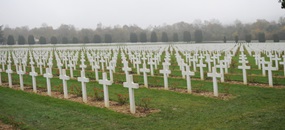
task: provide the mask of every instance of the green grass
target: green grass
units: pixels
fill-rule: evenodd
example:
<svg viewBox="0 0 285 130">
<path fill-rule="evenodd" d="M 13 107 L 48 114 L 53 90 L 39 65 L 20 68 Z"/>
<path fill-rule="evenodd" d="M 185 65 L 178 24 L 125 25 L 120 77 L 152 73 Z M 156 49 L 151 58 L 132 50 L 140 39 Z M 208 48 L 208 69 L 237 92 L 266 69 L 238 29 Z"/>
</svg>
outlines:
<svg viewBox="0 0 285 130">
<path fill-rule="evenodd" d="M 263 88 L 230 84 L 219 84 L 219 90 L 222 91 L 225 87 L 229 87 L 229 92 L 236 97 L 227 101 L 223 100 L 174 92 L 162 90 L 156 90 L 143 88 L 135 90 L 136 102 L 143 97 L 148 97 L 152 99 L 150 106 L 152 108 L 161 109 L 161 112 L 152 114 L 146 117 L 138 118 L 123 114 L 114 112 L 107 109 L 97 108 L 74 102 L 47 97 L 6 88 L 0 87 L 0 116 L 6 118 L 13 119 L 13 122 L 21 122 L 24 128 L 43 129 L 284 129 L 285 117 L 285 89 Z M 113 85 L 109 87 L 110 89 L 110 100 L 116 100 L 115 93 L 127 93 L 127 89 L 119 85 Z M 95 85 L 89 83 L 88 89 Z M 193 84 L 197 84 L 194 80 Z M 210 82 L 203 84 L 211 84 Z"/>
<path fill-rule="evenodd" d="M 263 88 L 255 86 L 225 83 L 218 83 L 220 93 L 229 93 L 234 97 L 228 100 L 223 100 L 216 98 L 212 98 L 190 94 L 184 94 L 171 91 L 142 88 L 135 90 L 135 98 L 137 106 L 141 99 L 147 97 L 151 99 L 150 108 L 161 109 L 161 112 L 151 114 L 146 117 L 142 117 L 138 118 L 133 116 L 115 112 L 105 108 L 98 108 L 85 105 L 80 103 L 48 97 L 7 88 L 0 87 L 0 119 L 5 123 L 11 124 L 21 129 L 118 129 L 285 129 L 285 89 L 269 88 Z M 121 57 L 118 55 L 117 67 L 114 76 L 115 83 L 109 87 L 110 100 L 114 101 L 118 101 L 117 94 L 128 94 L 128 89 L 124 88 L 121 83 L 125 81 L 125 75 L 122 70 Z M 171 60 L 169 83 L 169 88 L 177 88 L 186 89 L 186 80 L 181 78 L 181 72 L 173 54 Z M 248 75 L 248 82 L 268 84 L 268 78 L 262 76 L 261 70 L 258 70 L 253 57 L 248 57 L 249 63 L 253 69 L 247 71 Z M 195 80 L 200 78 L 199 70 L 197 67 L 197 72 L 195 72 L 195 76 L 191 77 L 193 90 L 200 90 L 210 92 L 214 91 L 213 90 L 211 77 L 205 81 Z M 149 86 L 153 86 L 163 88 L 163 77 L 158 71 L 163 67 L 158 64 L 158 70 L 155 70 L 155 76 L 148 76 Z M 226 81 L 230 80 L 242 82 L 242 74 L 241 70 L 234 68 L 230 68 L 229 74 L 225 75 Z M 59 86 L 62 82 L 57 76 L 58 70 L 54 61 L 53 72 L 54 76 L 51 80 L 52 90 L 59 91 L 55 86 Z M 285 85 L 283 71 L 274 71 L 273 76 L 274 85 Z M 99 85 L 97 81 L 87 82 L 87 88 L 88 96 L 94 96 L 94 87 L 102 89 L 102 85 Z M 37 88 L 46 89 L 46 82 L 45 78 L 41 76 L 36 76 Z M 143 85 L 143 75 L 136 75 L 136 68 L 131 68 L 134 75 L 134 82 Z M 71 86 L 80 86 L 81 84 L 76 79 L 68 80 L 69 93 L 76 93 L 71 91 Z M 24 78 L 24 86 L 32 86 L 32 77 L 25 73 Z M 86 70 L 86 76 L 92 80 L 95 80 L 95 74 L 90 69 L 90 65 Z M 19 77 L 16 73 L 12 74 L 13 84 L 19 84 Z M 73 72 L 75 78 L 81 75 L 79 66 L 80 62 L 77 65 L 77 70 Z M 7 73 L 2 73 L 2 81 L 7 84 Z M 238 55 L 232 57 L 238 66 Z M 102 72 L 99 71 L 99 76 L 101 80 Z M 11 68 L 15 71 L 15 65 Z M 27 67 L 28 73 L 31 67 Z M 39 67 L 35 70 L 39 73 Z M 205 73 L 208 68 L 204 68 Z M 69 75 L 69 69 L 66 74 Z"/>
</svg>

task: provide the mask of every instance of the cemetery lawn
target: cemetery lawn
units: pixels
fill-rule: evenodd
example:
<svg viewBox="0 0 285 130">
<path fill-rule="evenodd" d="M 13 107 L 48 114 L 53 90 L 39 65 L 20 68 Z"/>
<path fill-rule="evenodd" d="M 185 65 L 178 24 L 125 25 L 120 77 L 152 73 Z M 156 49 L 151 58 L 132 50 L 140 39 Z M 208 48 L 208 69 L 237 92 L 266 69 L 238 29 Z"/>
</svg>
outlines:
<svg viewBox="0 0 285 130">
<path fill-rule="evenodd" d="M 139 104 L 139 98 L 147 96 L 151 98 L 150 108 L 160 109 L 160 112 L 151 114 L 146 117 L 132 117 L 134 116 L 119 113 L 103 108 L 98 108 L 74 102 L 25 92 L 8 88 L 0 87 L 0 120 L 7 124 L 11 124 L 22 129 L 110 129 L 285 129 L 285 89 L 271 88 L 264 88 L 235 84 L 228 84 L 229 88 L 229 93 L 235 97 L 228 100 L 223 100 L 219 99 L 180 93 L 171 91 L 141 88 L 139 90 L 135 90 L 136 104 Z M 120 86 L 109 87 L 111 91 L 117 87 L 123 90 L 128 91 Z M 219 90 L 222 91 L 225 87 L 219 83 Z"/>
</svg>

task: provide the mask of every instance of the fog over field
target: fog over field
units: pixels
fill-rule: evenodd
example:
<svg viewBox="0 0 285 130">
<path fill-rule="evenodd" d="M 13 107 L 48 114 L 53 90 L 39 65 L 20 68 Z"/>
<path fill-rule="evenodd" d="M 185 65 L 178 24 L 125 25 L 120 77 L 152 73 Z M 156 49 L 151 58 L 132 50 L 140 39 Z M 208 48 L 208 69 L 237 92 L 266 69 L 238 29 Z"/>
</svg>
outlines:
<svg viewBox="0 0 285 130">
<path fill-rule="evenodd" d="M 280 3 L 276 0 L 166 0 L 168 1 L 162 0 L 23 0 L 1 0 L 1 11 L 0 13 L 1 19 L 0 25 L 8 26 L 12 28 L 16 27 L 27 26 L 31 28 L 39 27 L 44 23 L 55 28 L 56 28 L 63 24 L 73 25 L 78 28 L 97 28 L 97 23 L 101 23 L 106 26 L 125 25 L 131 25 L 135 24 L 143 28 L 147 28 L 149 25 L 156 26 L 167 24 L 172 24 L 183 21 L 188 23 L 197 22 L 198 19 L 202 21 L 215 19 L 218 20 L 223 24 L 233 24 L 236 18 L 244 23 L 250 23 L 254 22 L 258 19 L 264 19 L 268 21 L 277 21 L 279 17 L 284 16 L 284 10 L 281 9 Z"/>
</svg>

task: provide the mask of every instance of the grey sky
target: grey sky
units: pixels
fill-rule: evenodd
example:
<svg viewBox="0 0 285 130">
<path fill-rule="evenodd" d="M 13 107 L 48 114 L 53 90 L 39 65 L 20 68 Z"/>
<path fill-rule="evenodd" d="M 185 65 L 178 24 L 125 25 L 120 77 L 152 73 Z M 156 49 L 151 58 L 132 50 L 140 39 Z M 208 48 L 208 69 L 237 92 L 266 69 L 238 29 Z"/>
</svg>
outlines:
<svg viewBox="0 0 285 130">
<path fill-rule="evenodd" d="M 250 23 L 256 21 L 256 19 L 265 19 L 269 21 L 273 20 L 277 21 L 279 17 L 284 16 L 285 11 L 280 8 L 280 3 L 276 2 L 279 0 L 0 0 L 1 5 L 0 18 L 1 16 L 0 24 L 5 25 L 9 25 L 9 27 L 29 26 L 30 28 L 39 27 L 44 23 L 45 23 L 56 28 L 63 24 L 70 24 L 80 28 L 95 28 L 100 21 L 104 26 L 125 25 L 135 24 L 141 27 L 146 27 L 149 25 L 154 25 L 171 24 L 182 21 L 190 23 L 196 19 L 205 20 L 217 19 L 224 24 L 231 24 L 237 19 L 245 23 Z"/>
</svg>

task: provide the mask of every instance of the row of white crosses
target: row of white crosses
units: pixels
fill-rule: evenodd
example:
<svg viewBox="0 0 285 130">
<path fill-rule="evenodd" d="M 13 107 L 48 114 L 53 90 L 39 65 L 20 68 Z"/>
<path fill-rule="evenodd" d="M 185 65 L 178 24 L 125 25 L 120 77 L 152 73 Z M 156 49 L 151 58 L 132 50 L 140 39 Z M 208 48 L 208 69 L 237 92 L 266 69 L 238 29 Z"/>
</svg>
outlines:
<svg viewBox="0 0 285 130">
<path fill-rule="evenodd" d="M 177 48 L 175 48 L 176 54 L 175 53 L 177 61 L 179 66 L 180 66 L 180 69 L 182 73 L 182 77 L 185 78 L 186 76 L 187 86 L 187 91 L 188 93 L 192 93 L 191 80 L 191 76 L 194 76 L 195 73 L 191 71 L 190 70 L 190 66 L 187 65 L 181 57 L 179 53 L 177 52 L 179 52 Z"/>
<path fill-rule="evenodd" d="M 6 72 L 8 75 L 8 77 L 9 87 L 12 88 L 12 76 L 13 70 L 11 68 L 11 62 L 12 64 L 10 53 L 9 51 L 8 55 L 8 59 L 7 63 L 8 63 Z"/>
<path fill-rule="evenodd" d="M 255 54 L 253 55 L 255 58 L 255 64 L 258 65 L 258 69 L 261 69 L 262 67 L 262 75 L 265 76 L 266 72 L 267 69 L 268 73 L 268 83 L 270 87 L 273 87 L 272 72 L 272 71 L 277 70 L 278 70 L 278 62 L 280 59 L 277 55 L 273 56 L 271 52 L 270 53 L 269 51 L 267 56 L 271 59 L 269 61 L 265 61 L 265 58 L 260 56 L 260 51 L 255 51 Z M 244 47 L 248 47 L 247 46 L 241 45 L 240 50 L 241 54 L 239 58 L 239 60 L 240 58 L 239 63 L 243 64 L 237 68 L 242 69 L 243 73 L 243 83 L 246 84 L 247 84 L 247 79 L 246 70 L 251 68 L 250 67 L 250 66 L 245 65 L 248 63 L 246 55 L 244 53 Z M 276 65 L 274 68 L 272 65 L 273 59 Z M 250 48 L 246 48 L 249 50 L 251 49 Z M 248 51 L 250 52 L 252 51 Z"/>
<path fill-rule="evenodd" d="M 154 69 L 157 69 L 157 65 L 159 64 L 159 56 L 158 56 L 159 54 L 153 56 L 153 53 L 149 52 L 151 53 L 147 53 L 144 51 L 141 53 L 143 54 L 136 52 L 135 51 L 133 55 L 130 51 L 127 53 L 131 62 L 129 63 L 133 64 L 133 68 L 135 68 L 138 75 L 140 75 L 141 71 L 139 71 L 143 68 L 140 68 L 141 63 L 142 64 L 146 64 L 146 69 L 148 64 L 149 65 L 151 76 L 154 76 Z"/>
<path fill-rule="evenodd" d="M 2 69 L 0 66 L 0 81 L 0 85 L 2 85 L 2 79 L 1 75 L 3 75 L 1 73 L 4 72 L 5 72 L 5 66 L 6 62 L 7 54 L 8 51 L 1 51 L 0 54 L 0 62 L 2 66 Z"/>
<path fill-rule="evenodd" d="M 180 56 L 177 52 L 176 57 L 176 58 L 182 72 L 183 78 L 187 73 L 187 88 L 188 92 L 191 92 L 191 83 L 190 76 L 194 75 L 194 73 L 197 70 L 194 68 L 199 67 L 200 69 L 200 76 L 201 80 L 204 80 L 203 69 L 205 66 L 206 68 L 206 64 L 203 63 L 203 59 L 205 58 L 204 54 L 205 56 L 206 54 L 206 60 L 205 60 L 208 64 L 208 77 L 212 77 L 213 81 L 213 84 L 214 96 L 218 96 L 218 91 L 217 78 L 221 78 L 221 82 L 224 82 L 224 73 L 229 73 L 228 72 L 229 64 L 231 64 L 231 60 L 233 55 L 230 51 L 233 49 L 230 49 L 225 53 L 226 55 L 224 59 L 225 60 L 220 60 L 220 52 L 214 53 L 213 52 L 213 57 L 209 56 L 211 55 L 207 53 L 209 52 L 200 52 L 200 55 L 196 49 L 195 52 L 193 56 L 187 51 L 184 53 L 186 57 L 186 62 L 191 60 L 191 59 L 188 58 L 191 57 L 194 59 L 199 59 L 199 60 L 199 64 L 197 64 L 194 62 L 193 61 L 198 61 L 198 60 L 193 60 L 192 61 L 193 65 L 193 70 L 194 72 L 188 71 L 190 70 L 189 67 L 191 65 L 190 63 L 189 66 L 185 65 L 184 60 L 180 58 Z M 217 73 L 216 68 L 219 67 L 220 71 L 220 73 Z M 237 52 L 236 51 L 235 49 L 239 47 L 236 46 L 233 51 L 233 52 Z M 176 51 L 183 51 L 183 50 L 178 48 Z M 212 68 L 211 65 L 213 61 L 214 66 Z M 186 67 L 186 71 L 184 71 L 184 67 Z M 218 61 L 219 64 L 217 64 Z"/>
<path fill-rule="evenodd" d="M 85 70 L 86 66 L 84 63 L 85 59 L 83 53 L 81 56 L 81 63 L 80 68 L 82 68 L 81 73 L 81 77 L 78 77 L 78 81 L 82 83 L 82 90 L 83 102 L 87 102 L 86 85 L 87 82 L 89 82 L 89 79 L 85 77 Z M 133 82 L 131 75 L 129 76 L 131 77 L 126 80 L 128 81 L 124 83 L 124 87 L 129 87 L 130 97 L 130 111 L 135 114 L 135 108 L 133 88 L 138 88 L 138 85 L 134 83 Z M 35 92 L 37 91 L 36 84 L 36 76 L 38 76 L 38 74 L 35 70 L 35 66 L 34 68 L 35 63 L 33 57 L 33 55 L 37 55 L 36 54 L 29 52 L 30 54 L 30 61 L 31 69 L 30 76 L 32 76 L 33 87 L 33 91 Z M 102 83 L 104 87 L 104 92 L 105 106 L 109 108 L 109 103 L 107 85 L 111 85 L 112 81 L 107 81 L 106 74 L 107 73 L 103 73 L 103 79 L 98 81 L 101 85 Z M 52 61 L 50 57 L 48 64 L 50 68 L 46 68 L 46 72 L 43 76 L 46 78 L 47 84 L 47 91 L 48 95 L 51 95 L 51 89 L 50 80 L 53 76 L 52 75 Z M 71 79 L 66 74 L 66 73 L 65 69 L 61 69 L 62 65 L 58 64 L 59 68 L 61 72 L 60 71 L 60 76 L 59 78 L 63 80 L 63 82 L 64 98 L 68 98 L 67 84 L 67 80 Z M 8 67 L 7 71 L 10 75 L 12 73 L 11 66 L 11 61 L 8 60 Z M 22 67 L 20 66 L 18 71 L 20 76 L 21 84 L 23 83 L 21 79 L 24 72 L 22 71 Z M 114 63 L 117 60 L 114 57 L 114 61 L 110 62 L 110 70 L 112 70 Z M 58 56 L 56 52 L 57 62 L 61 62 L 60 58 Z M 142 70 L 143 73 L 146 69 L 146 67 L 145 66 Z M 40 58 L 38 56 L 37 61 L 41 62 L 40 61 Z M 38 64 L 40 66 L 45 64 Z M 114 56 L 117 57 L 117 55 Z M 10 53 L 9 56 L 10 58 Z M 67 62 L 66 60 L 65 63 Z"/>
<path fill-rule="evenodd" d="M 121 58 L 122 58 L 123 66 L 122 70 L 125 72 L 126 78 L 126 82 L 123 83 L 123 86 L 128 88 L 129 90 L 129 96 L 130 108 L 130 112 L 134 114 L 136 110 L 135 105 L 134 89 L 138 89 L 139 87 L 139 85 L 138 84 L 133 82 L 133 75 L 129 75 L 129 71 L 131 71 L 131 68 L 128 67 L 128 61 L 127 61 L 124 53 L 122 53 Z"/>
<path fill-rule="evenodd" d="M 74 78 L 73 73 L 74 70 L 76 70 L 76 67 L 78 59 L 78 50 L 70 51 L 69 49 L 67 52 L 63 51 L 54 51 L 55 53 L 55 57 L 57 62 L 57 66 L 60 72 L 59 71 L 60 75 L 62 73 L 61 70 L 65 67 L 66 71 L 68 68 L 70 73 L 70 78 Z"/>
<path fill-rule="evenodd" d="M 242 69 L 243 75 L 243 83 L 246 84 L 247 84 L 247 77 L 246 70 L 251 68 L 249 67 L 251 66 L 247 66 L 247 62 L 248 63 L 246 55 L 244 55 L 244 49 L 242 45 L 240 48 L 241 55 L 239 57 L 240 61 L 239 59 L 239 63 L 243 64 L 240 66 L 238 66 L 238 69 Z"/>
<path fill-rule="evenodd" d="M 83 53 L 81 53 L 81 58 L 80 62 L 81 60 L 80 68 L 82 69 L 81 72 L 81 77 L 78 77 L 77 79 L 80 83 L 81 81 L 82 91 L 82 96 L 83 102 L 87 103 L 87 96 L 86 83 L 90 82 L 89 81 L 89 78 L 85 77 L 85 68 L 88 67 L 84 64 L 85 60 L 85 57 Z"/>
<path fill-rule="evenodd" d="M 96 56 L 100 57 L 98 59 L 94 58 L 94 54 L 93 59 L 89 57 L 93 56 L 88 56 L 89 52 L 85 52 L 83 53 L 87 53 L 87 57 L 91 64 L 96 64 L 91 60 L 96 60 L 97 64 L 101 65 L 101 69 L 105 68 L 106 65 L 107 69 L 110 67 L 109 71 L 110 73 L 110 80 L 107 80 L 107 77 L 104 77 L 104 72 L 102 80 L 97 80 L 101 84 L 105 85 L 104 89 L 104 93 L 105 106 L 110 106 L 107 104 L 108 100 L 108 96 L 105 92 L 106 87 L 110 85 L 112 83 L 111 76 L 112 72 L 116 71 L 113 68 L 115 67 L 117 54 L 114 54 L 114 58 L 113 56 L 114 61 L 109 57 L 102 56 L 102 54 L 107 54 L 109 53 L 104 53 L 96 55 Z M 151 69 L 153 65 L 157 65 L 159 62 L 158 58 L 155 58 L 160 56 L 161 52 L 160 50 L 159 55 L 152 57 L 153 56 L 148 56 L 142 52 L 142 56 L 138 57 L 134 56 L 135 57 L 133 61 L 133 62 L 138 61 L 142 61 L 142 68 L 136 67 L 139 68 L 139 72 L 144 74 L 144 84 L 147 88 L 148 85 L 147 80 L 147 73 L 152 72 L 152 71 L 147 68 L 147 62 L 150 66 Z M 228 62 L 221 60 L 218 59 L 219 55 L 216 51 L 214 55 L 208 53 L 209 57 L 212 55 L 218 58 L 211 58 L 216 61 L 217 59 L 217 65 L 210 69 L 214 72 L 207 75 L 213 77 L 214 94 L 215 93 L 217 93 L 217 81 L 214 81 L 214 77 L 219 77 L 223 74 L 218 74 L 216 71 L 216 67 L 222 68 L 220 70 L 226 69 L 223 66 L 230 62 Z M 167 47 L 163 48 L 163 49 L 166 53 L 163 64 L 163 69 L 159 71 L 164 75 L 164 81 L 165 89 L 168 89 L 168 82 L 167 78 L 171 72 L 169 69 L 170 61 L 170 55 L 168 51 L 165 51 L 169 48 Z M 130 89 L 133 88 L 131 89 L 137 88 L 136 85 L 128 85 L 131 84 L 135 84 L 130 76 L 128 72 L 132 70 L 128 66 L 128 61 L 127 61 L 124 53 L 122 53 L 122 61 L 124 65 L 123 69 L 126 74 L 126 83 L 129 83 L 123 86 L 131 86 Z M 82 92 L 84 93 L 84 85 L 86 90 L 86 83 L 88 83 L 89 79 L 85 77 L 85 68 L 86 68 L 84 55 L 82 55 L 81 59 L 81 63 L 80 67 L 82 68 L 81 73 L 81 77 L 78 77 L 78 81 L 82 83 Z M 190 64 L 188 65 L 182 62 L 181 60 L 181 65 L 183 69 L 184 76 L 186 76 L 187 80 L 187 88 L 188 92 L 191 92 L 191 81 L 189 77 L 193 75 L 193 71 L 191 74 L 190 68 Z M 196 64 L 196 67 L 201 67 L 198 65 L 201 64 L 202 68 L 202 69 L 200 68 L 200 72 L 206 64 L 203 64 L 203 59 L 205 54 L 207 58 L 207 53 L 201 53 L 199 54 L 195 52 L 193 56 L 195 60 L 196 59 L 193 65 Z M 76 64 L 77 60 L 75 62 L 71 62 L 72 57 L 72 56 L 61 57 L 63 53 L 64 51 L 60 52 L 60 51 L 55 53 L 55 56 L 60 60 L 57 60 L 58 63 L 62 61 L 63 61 L 64 64 L 67 63 Z M 52 71 L 47 68 L 45 74 L 43 76 L 47 78 L 47 86 L 49 86 L 48 84 L 50 81 L 48 80 L 52 78 Z M 65 70 L 61 69 L 59 69 L 65 72 L 61 72 L 60 75 L 61 79 L 66 81 L 69 80 L 69 76 L 66 75 Z M 33 78 L 37 77 L 36 71 L 32 69 L 31 73 L 30 73 Z M 68 66 L 71 71 L 75 67 L 67 65 L 64 66 Z M 85 102 L 87 101 L 87 97 L 83 96 L 83 101 Z M 47 64 L 51 63 L 50 66 L 52 66 L 52 60 L 48 60 Z M 67 88 L 66 85 L 62 85 L 66 87 L 66 90 L 63 91 L 67 94 Z M 171 48 L 171 53 L 177 48 Z M 19 73 L 22 69 L 22 68 L 19 64 Z M 122 52 L 126 52 L 130 58 L 130 53 L 127 51 Z M 73 53 L 78 56 L 78 51 L 77 51 Z M 41 60 L 46 62 L 43 65 L 47 62 L 47 57 L 46 60 Z M 155 63 L 151 65 L 150 62 L 155 62 Z M 31 66 L 35 64 L 30 62 Z M 182 59 L 181 56 L 176 56 Z M 130 92 L 130 95 L 132 95 L 133 92 Z M 136 108 L 131 105 L 132 107 L 129 108 Z M 197 65 L 196 62 L 200 62 Z M 9 68 L 8 64 L 6 68 Z M 230 58 L 232 56 L 229 56 L 229 60 Z M 40 58 L 39 57 L 38 62 L 40 62 L 39 60 Z M 62 59 L 67 59 L 66 61 Z M 69 96 L 64 96 L 67 98 Z M 82 95 L 86 95 L 87 94 L 82 94 Z M 199 73 L 203 74 L 203 72 Z M 48 87 L 48 91 L 49 91 L 49 87 Z M 215 94 L 215 96 L 217 95 L 219 94 Z M 135 96 L 131 96 L 129 97 L 133 97 Z M 129 100 L 133 100 L 135 99 L 131 99 Z M 133 103 L 129 102 L 132 104 L 135 104 Z M 33 57 L 32 60 L 30 61 L 33 61 Z M 61 67 L 63 67 L 62 64 Z M 130 111 L 133 112 L 133 110 Z M 141 53 L 136 53 L 139 54 Z M 153 60 L 156 59 L 158 60 Z M 51 68 L 53 67 L 48 67 Z"/>
<path fill-rule="evenodd" d="M 162 74 L 163 74 L 164 80 L 164 89 L 167 90 L 169 89 L 168 84 L 168 78 L 170 73 L 171 75 L 171 70 L 169 70 L 169 66 L 171 65 L 170 60 L 170 55 L 168 51 L 165 51 L 165 56 L 163 64 L 162 62 L 163 69 L 158 72 Z M 167 47 L 166 50 L 168 49 Z"/>
<path fill-rule="evenodd" d="M 262 75 L 265 76 L 266 76 L 266 71 L 268 71 L 268 83 L 270 87 L 273 87 L 272 72 L 273 71 L 275 71 L 279 69 L 279 64 L 284 66 L 285 65 L 284 60 L 284 54 L 282 57 L 282 53 L 283 53 L 285 49 L 283 45 L 281 44 L 275 43 L 277 44 L 261 44 L 263 45 L 255 44 L 250 44 L 245 46 L 245 47 L 256 54 L 253 55 L 255 59 L 255 64 L 258 65 L 258 69 L 262 69 Z M 263 58 L 261 55 L 261 54 L 265 54 L 269 59 L 269 61 L 266 61 L 264 56 Z M 284 77 L 285 75 L 285 68 L 284 71 Z M 273 63 L 275 63 L 275 66 L 273 66 Z M 283 57 L 283 62 L 281 61 L 282 59 Z"/>
</svg>

